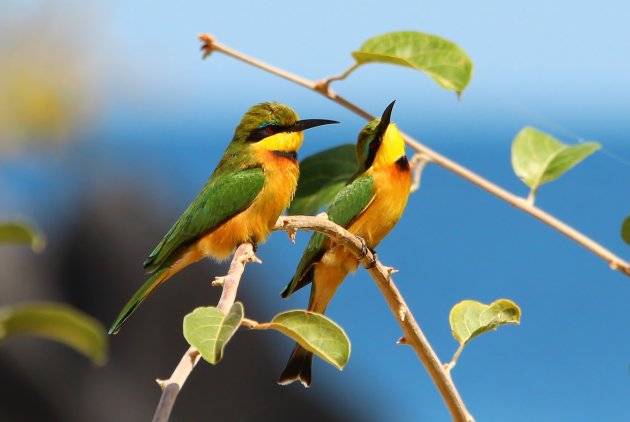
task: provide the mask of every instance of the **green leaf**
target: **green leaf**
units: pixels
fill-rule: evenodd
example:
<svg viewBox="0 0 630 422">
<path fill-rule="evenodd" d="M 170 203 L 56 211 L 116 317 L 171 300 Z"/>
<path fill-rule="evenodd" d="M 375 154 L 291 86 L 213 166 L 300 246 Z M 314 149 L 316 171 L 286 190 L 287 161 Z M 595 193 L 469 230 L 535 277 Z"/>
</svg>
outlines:
<svg viewBox="0 0 630 422">
<path fill-rule="evenodd" d="M 85 355 L 98 365 L 103 365 L 107 359 L 107 338 L 104 327 L 96 320 L 90 316 L 68 305 L 41 302 L 0 308 L 0 341 L 19 335 L 35 335 L 58 341 L 72 348 Z"/>
<path fill-rule="evenodd" d="M 462 346 L 475 337 L 479 335 L 492 330 L 496 330 L 498 326 L 508 324 L 520 324 L 521 309 L 513 302 L 507 299 L 500 299 L 488 305 L 470 300 L 465 300 L 455 305 L 450 312 L 449 319 L 453 336 Z"/>
<path fill-rule="evenodd" d="M 9 244 L 29 245 L 35 252 L 39 252 L 43 250 L 45 246 L 45 238 L 42 232 L 36 228 L 24 222 L 16 221 L 12 222 L 8 222 L 0 223 L 0 243 Z"/>
<path fill-rule="evenodd" d="M 319 210 L 328 204 L 358 170 L 358 164 L 355 145 L 346 144 L 309 156 L 300 163 L 300 177 L 295 196 L 288 211 L 289 215 L 313 215 Z"/>
<path fill-rule="evenodd" d="M 517 176 L 531 188 L 530 198 L 533 199 L 537 190 L 540 185 L 556 179 L 600 148 L 600 144 L 592 142 L 572 146 L 562 143 L 550 135 L 531 127 L 526 127 L 520 131 L 515 138 L 512 145 L 512 166 Z"/>
<path fill-rule="evenodd" d="M 359 50 L 352 53 L 358 64 L 374 62 L 393 64 L 409 67 L 424 72 L 439 85 L 448 90 L 456 91 L 459 95 L 467 86 L 472 75 L 473 65 L 467 54 L 455 43 L 433 35 L 414 31 L 402 31 L 389 33 L 374 37 L 366 41 Z"/>
<path fill-rule="evenodd" d="M 236 301 L 227 314 L 215 307 L 201 307 L 197 308 L 192 312 L 185 316 L 183 324 L 184 337 L 191 346 L 195 347 L 206 361 L 212 364 L 217 364 L 222 358 L 225 346 L 239 327 L 244 316 L 244 309 L 242 303 Z"/>
<path fill-rule="evenodd" d="M 301 310 L 290 310 L 277 315 L 268 323 L 258 324 L 252 328 L 259 329 L 275 329 L 292 338 L 303 347 L 339 369 L 343 369 L 349 359 L 351 347 L 349 339 L 341 327 L 333 321 L 322 314 Z"/>
<path fill-rule="evenodd" d="M 624 221 L 623 221 L 621 229 L 621 236 L 625 243 L 629 245 L 630 245 L 630 214 L 629 217 L 628 215 Z"/>
</svg>

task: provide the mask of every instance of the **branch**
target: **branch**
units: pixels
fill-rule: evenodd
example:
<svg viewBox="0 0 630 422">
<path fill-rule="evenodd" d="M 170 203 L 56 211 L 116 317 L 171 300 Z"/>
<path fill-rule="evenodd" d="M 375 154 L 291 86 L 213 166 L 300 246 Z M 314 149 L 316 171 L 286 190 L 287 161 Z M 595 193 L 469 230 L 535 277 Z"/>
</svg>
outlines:
<svg viewBox="0 0 630 422">
<path fill-rule="evenodd" d="M 513 194 L 470 170 L 422 144 L 417 140 L 402 132 L 407 144 L 415 151 L 423 155 L 426 159 L 459 176 L 522 211 L 536 218 L 582 246 L 608 263 L 611 269 L 619 271 L 630 277 L 630 264 L 601 245 L 572 227 L 539 208 L 523 198 Z M 246 55 L 218 42 L 208 34 L 202 34 L 198 37 L 203 43 L 204 59 L 214 51 L 218 51 L 256 67 L 281 77 L 318 93 L 341 105 L 367 120 L 374 120 L 374 116 L 339 95 L 329 87 L 329 83 L 338 77 L 329 78 L 319 82 L 310 80 L 278 68 Z M 354 66 L 349 69 L 354 71 Z"/>
<path fill-rule="evenodd" d="M 282 216 L 278 220 L 273 230 L 286 230 L 290 232 L 297 230 L 313 230 L 326 234 L 334 241 L 344 246 L 355 256 L 371 275 L 385 298 L 391 310 L 402 329 L 404 334 L 402 343 L 410 345 L 414 350 L 424 365 L 443 398 L 454 420 L 458 422 L 469 422 L 474 421 L 461 398 L 449 372 L 441 362 L 423 333 L 410 310 L 391 277 L 395 270 L 380 263 L 375 255 L 365 244 L 363 240 L 327 219 L 322 217 L 298 216 Z"/>
<path fill-rule="evenodd" d="M 186 352 L 177 366 L 169 378 L 165 380 L 156 380 L 162 389 L 162 395 L 158 404 L 153 418 L 153 422 L 166 422 L 169 418 L 176 399 L 187 378 L 200 359 L 201 355 L 194 347 L 190 347 Z M 222 285 L 223 289 L 217 308 L 227 313 L 234 303 L 241 278 L 245 268 L 245 264 L 249 262 L 262 262 L 255 256 L 252 244 L 247 243 L 239 246 L 236 250 L 226 276 L 216 278 L 212 285 Z"/>
</svg>

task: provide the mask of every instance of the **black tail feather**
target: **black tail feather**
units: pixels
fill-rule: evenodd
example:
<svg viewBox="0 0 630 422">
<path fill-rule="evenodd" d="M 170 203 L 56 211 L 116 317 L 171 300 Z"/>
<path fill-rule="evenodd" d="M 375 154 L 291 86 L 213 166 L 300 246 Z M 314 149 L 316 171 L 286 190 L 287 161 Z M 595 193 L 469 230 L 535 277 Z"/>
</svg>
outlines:
<svg viewBox="0 0 630 422">
<path fill-rule="evenodd" d="M 311 383 L 311 372 L 313 357 L 313 353 L 306 350 L 299 345 L 296 345 L 285 368 L 277 381 L 281 385 L 287 385 L 296 381 L 300 381 L 304 387 L 309 387 Z"/>
</svg>

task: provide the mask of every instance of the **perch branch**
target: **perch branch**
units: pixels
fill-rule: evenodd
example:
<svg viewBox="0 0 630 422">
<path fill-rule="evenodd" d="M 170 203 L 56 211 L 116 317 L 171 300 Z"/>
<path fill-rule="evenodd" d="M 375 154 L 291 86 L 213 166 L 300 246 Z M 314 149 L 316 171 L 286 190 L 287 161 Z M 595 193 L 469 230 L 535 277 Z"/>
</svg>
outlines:
<svg viewBox="0 0 630 422">
<path fill-rule="evenodd" d="M 630 264 L 597 242 L 548 213 L 537 207 L 524 198 L 517 196 L 474 172 L 431 149 L 410 136 L 403 133 L 407 144 L 416 152 L 421 154 L 427 160 L 459 176 L 522 211 L 529 214 L 577 243 L 608 263 L 611 269 L 619 271 L 630 277 Z M 286 79 L 320 94 L 348 109 L 367 120 L 373 120 L 374 116 L 353 103 L 338 95 L 328 84 L 338 77 L 329 78 L 319 82 L 310 80 L 268 64 L 237 51 L 216 41 L 210 34 L 202 34 L 198 37 L 203 43 L 204 59 L 214 51 L 218 51 L 248 64 Z M 353 66 L 348 70 L 354 70 Z"/>
<path fill-rule="evenodd" d="M 169 378 L 165 380 L 156 380 L 162 389 L 162 395 L 158 404 L 153 418 L 153 422 L 164 422 L 168 421 L 174 404 L 180 390 L 191 372 L 200 359 L 201 355 L 194 347 L 190 347 L 186 352 L 177 366 Z M 222 286 L 222 293 L 217 308 L 227 313 L 234 303 L 241 278 L 245 268 L 245 264 L 249 262 L 261 262 L 254 254 L 253 245 L 246 243 L 239 246 L 236 250 L 230 265 L 227 275 L 222 277 L 217 277 L 214 284 L 218 281 Z"/>
<path fill-rule="evenodd" d="M 334 241 L 344 246 L 355 255 L 370 274 L 381 291 L 404 334 L 404 343 L 412 347 L 424 365 L 443 398 L 454 420 L 458 422 L 470 422 L 475 420 L 468 411 L 451 377 L 450 373 L 441 362 L 429 343 L 391 277 L 395 270 L 380 263 L 374 253 L 367 248 L 363 240 L 327 219 L 322 217 L 292 216 L 283 216 L 278 219 L 274 230 L 308 230 L 321 232 L 327 235 Z"/>
</svg>

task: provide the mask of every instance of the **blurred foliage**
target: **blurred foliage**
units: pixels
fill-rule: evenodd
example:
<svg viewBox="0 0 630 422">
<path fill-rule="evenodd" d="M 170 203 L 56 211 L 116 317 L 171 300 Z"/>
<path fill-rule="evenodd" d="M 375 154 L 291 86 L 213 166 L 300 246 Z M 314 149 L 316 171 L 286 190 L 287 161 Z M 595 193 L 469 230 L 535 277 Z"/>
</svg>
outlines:
<svg viewBox="0 0 630 422">
<path fill-rule="evenodd" d="M 78 131 L 95 113 L 98 102 L 96 75 L 90 68 L 90 55 L 84 44 L 89 37 L 76 37 L 76 29 L 58 14 L 48 14 L 44 9 L 8 20 L 8 16 L 0 17 L 0 38 L 2 42 L 0 49 L 0 153 L 19 152 L 29 145 L 57 145 L 75 138 Z"/>
<path fill-rule="evenodd" d="M 103 365 L 107 359 L 107 347 L 108 343 L 104 327 L 96 320 L 90 316 L 68 305 L 42 302 L 10 306 L 0 308 L 0 342 L 12 337 L 20 335 L 35 335 L 60 342 L 72 348 L 88 357 L 97 365 Z"/>
<path fill-rule="evenodd" d="M 300 177 L 295 196 L 288 210 L 289 215 L 313 215 L 333 200 L 335 196 L 349 181 L 358 169 L 356 145 L 347 144 L 331 148 L 310 156 L 300 162 Z"/>
<path fill-rule="evenodd" d="M 10 222 L 0 222 L 0 244 L 8 244 L 29 245 L 34 252 L 40 252 L 44 249 L 46 241 L 43 233 L 37 228 L 33 224 L 20 221 L 12 221 Z"/>
</svg>

